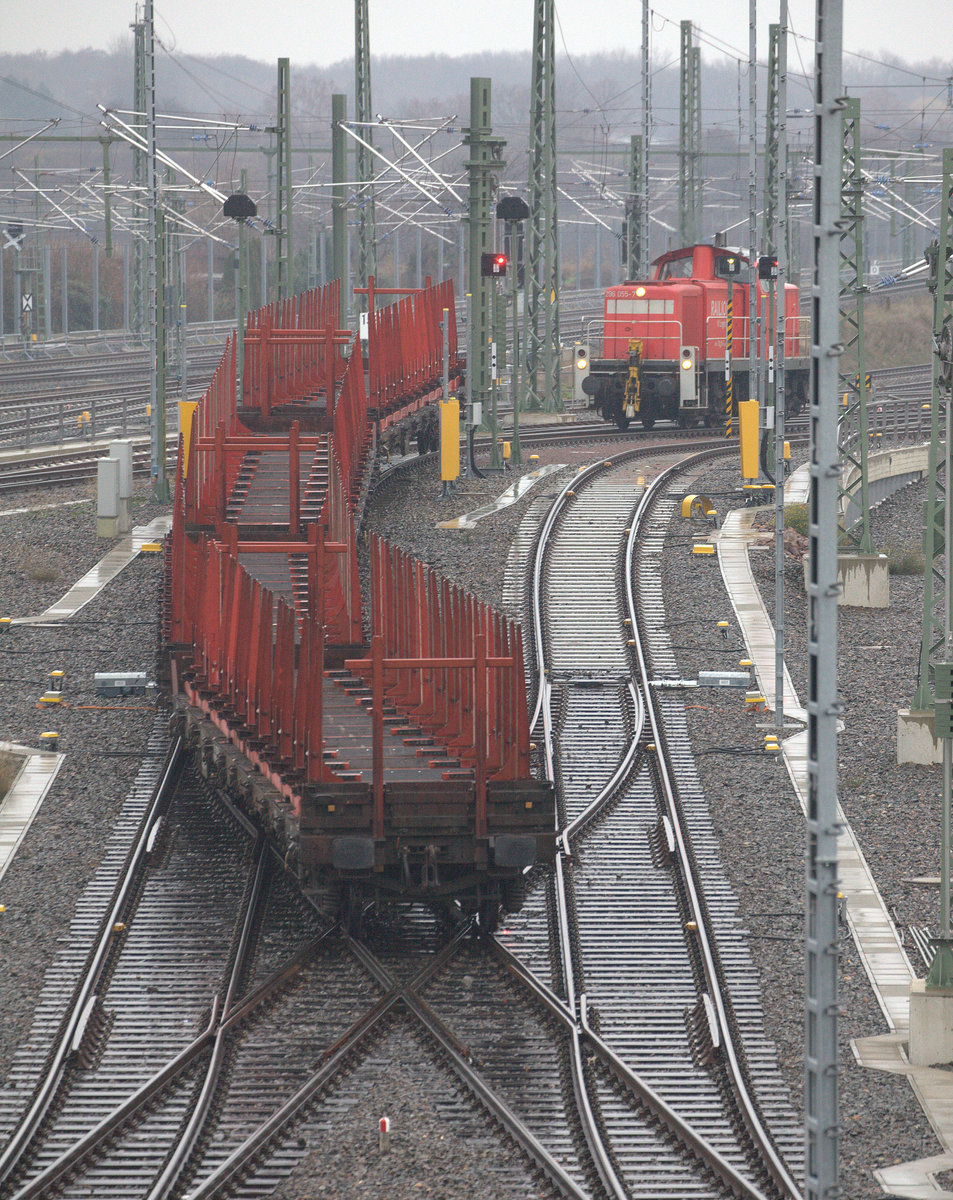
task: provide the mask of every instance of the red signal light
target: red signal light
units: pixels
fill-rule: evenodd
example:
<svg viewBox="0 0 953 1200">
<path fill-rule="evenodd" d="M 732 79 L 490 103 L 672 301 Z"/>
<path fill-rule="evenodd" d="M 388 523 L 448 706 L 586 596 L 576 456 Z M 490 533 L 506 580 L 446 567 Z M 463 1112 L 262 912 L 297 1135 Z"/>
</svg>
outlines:
<svg viewBox="0 0 953 1200">
<path fill-rule="evenodd" d="M 499 253 L 483 253 L 481 256 L 481 275 L 485 277 L 498 277 L 506 275 L 507 261 L 507 255 Z"/>
</svg>

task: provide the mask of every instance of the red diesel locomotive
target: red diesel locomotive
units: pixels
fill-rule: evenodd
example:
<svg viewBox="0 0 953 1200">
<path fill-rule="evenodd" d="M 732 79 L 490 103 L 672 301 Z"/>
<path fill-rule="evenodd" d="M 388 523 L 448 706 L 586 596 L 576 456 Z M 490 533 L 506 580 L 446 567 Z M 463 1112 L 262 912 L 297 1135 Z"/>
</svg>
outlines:
<svg viewBox="0 0 953 1200">
<path fill-rule="evenodd" d="M 740 273 L 749 263 L 745 256 L 724 247 L 702 244 L 667 252 L 655 261 L 655 276 L 646 282 L 628 281 L 606 290 L 602 358 L 592 358 L 582 389 L 603 418 L 626 430 L 634 418 L 648 431 L 661 419 L 687 426 L 703 423 L 715 427 L 725 420 L 729 359 L 731 368 L 733 402 L 749 399 L 749 291 L 747 278 Z M 808 324 L 799 311 L 799 288 L 787 283 L 784 288 L 786 395 L 788 412 L 799 410 L 807 400 L 809 380 Z M 759 277 L 756 288 L 761 326 L 754 331 L 756 350 L 764 353 L 764 332 L 776 300 Z M 774 347 L 767 345 L 770 372 Z M 731 301 L 731 325 L 729 330 L 729 296 Z"/>
</svg>

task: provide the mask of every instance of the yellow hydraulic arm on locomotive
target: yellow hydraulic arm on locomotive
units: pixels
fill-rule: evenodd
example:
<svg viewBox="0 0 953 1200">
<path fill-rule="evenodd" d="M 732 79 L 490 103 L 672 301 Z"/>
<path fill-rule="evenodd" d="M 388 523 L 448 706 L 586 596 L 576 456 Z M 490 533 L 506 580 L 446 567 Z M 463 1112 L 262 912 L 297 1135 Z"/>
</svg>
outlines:
<svg viewBox="0 0 953 1200">
<path fill-rule="evenodd" d="M 633 418 L 640 410 L 640 371 L 643 348 L 642 340 L 633 340 L 628 341 L 628 351 L 629 367 L 624 396 L 624 415 L 628 418 Z"/>
</svg>

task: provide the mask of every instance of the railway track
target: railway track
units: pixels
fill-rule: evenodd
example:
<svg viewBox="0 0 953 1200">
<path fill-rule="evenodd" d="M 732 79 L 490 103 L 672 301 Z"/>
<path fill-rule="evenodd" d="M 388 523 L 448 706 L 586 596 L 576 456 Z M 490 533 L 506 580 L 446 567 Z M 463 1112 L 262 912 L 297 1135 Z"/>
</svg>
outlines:
<svg viewBox="0 0 953 1200">
<path fill-rule="evenodd" d="M 663 692 L 653 727 L 650 682 L 632 685 L 635 629 L 648 637 L 643 674 L 650 680 L 666 671 L 665 616 L 654 567 L 674 500 L 658 484 L 658 507 L 633 520 L 645 462 L 628 451 L 613 473 L 600 466 L 574 480 L 549 528 L 555 542 L 538 558 L 539 727 L 549 726 L 547 762 L 560 787 L 563 852 L 555 880 L 539 880 L 524 910 L 486 951 L 461 931 L 445 950 L 444 932 L 428 914 L 415 915 L 401 945 L 392 928 L 372 930 L 364 944 L 327 928 L 284 892 L 249 838 L 221 821 L 207 846 L 187 823 L 169 824 L 153 843 L 154 873 L 135 891 L 135 915 L 105 928 L 108 951 L 123 950 L 79 1006 L 66 982 L 56 987 L 30 1055 L 16 1064 L 17 1095 L 0 1094 L 0 1132 L 13 1129 L 45 1068 L 55 1028 L 74 1033 L 63 1042 L 67 1092 L 56 1079 L 42 1119 L 0 1159 L 0 1196 L 160 1196 L 175 1188 L 196 1199 L 234 1188 L 243 1196 L 265 1196 L 305 1153 L 306 1134 L 366 1081 L 367 1064 L 397 1026 L 408 1027 L 436 1075 L 458 1080 L 529 1165 L 498 1177 L 504 1195 L 636 1196 L 648 1187 L 670 1196 L 793 1196 L 790 1169 L 801 1150 L 759 1024 L 755 990 L 688 751 L 679 741 L 680 705 Z M 221 855 L 224 873 L 202 876 L 208 890 L 194 898 L 203 920 L 214 910 L 216 933 L 203 933 L 202 983 L 182 981 L 187 1002 L 143 1049 L 151 997 L 173 986 L 148 957 L 137 959 L 130 931 L 161 947 L 170 973 L 195 933 L 190 865 Z M 729 1058 L 753 1096 L 723 1106 Z M 69 957 L 75 975 L 95 920 L 87 915 Z M 635 579 L 643 596 L 639 613 L 623 582 Z M 473 1130 L 473 1111 L 452 1114 L 460 1128 Z M 776 1131 L 776 1146 L 757 1143 L 760 1127 Z M 598 424 L 591 432 L 619 440 L 619 431 Z M 161 1075 L 161 1092 L 136 1096 Z M 500 996 L 506 996 L 506 1030 L 499 1025 Z"/>
<path fill-rule="evenodd" d="M 134 380 L 139 392 L 121 383 L 111 399 L 102 393 L 94 403 L 91 399 L 10 401 L 9 364 L 0 364 L 0 449 L 6 446 L 11 451 L 0 463 L 0 493 L 79 483 L 95 478 L 98 463 L 110 439 L 131 437 L 134 444 L 134 471 L 141 476 L 150 474 L 149 435 L 144 415 L 147 396 L 140 391 L 144 361 L 130 366 L 131 352 L 118 360 L 115 355 L 105 355 L 107 364 Z M 929 438 L 930 414 L 923 406 L 930 400 L 930 364 L 918 367 L 899 367 L 875 373 L 876 403 L 870 406 L 868 418 L 871 437 Z M 521 431 L 521 441 L 528 451 L 549 444 L 584 441 L 596 445 L 630 444 L 633 440 L 670 441 L 703 440 L 718 434 L 711 430 L 656 427 L 649 435 L 639 430 L 624 434 L 605 422 L 584 417 L 568 425 L 526 426 Z M 52 369 L 48 361 L 17 365 L 18 386 L 31 392 L 50 371 L 55 377 L 65 370 L 101 372 L 101 363 L 86 359 L 58 361 Z M 194 353 L 195 373 L 199 381 L 189 392 L 196 399 L 219 358 L 219 348 L 199 347 Z M 807 419 L 804 415 L 786 423 L 791 439 L 807 436 Z M 479 465 L 487 460 L 491 443 L 485 435 L 474 442 Z M 174 468 L 177 436 L 169 433 L 166 466 Z M 92 419 L 79 435 L 76 427 L 77 415 L 90 410 Z M 403 468 L 414 456 L 399 463 Z M 89 384 L 92 391 L 101 385 Z"/>
<path fill-rule="evenodd" d="M 551 979 L 589 1045 L 596 1029 L 649 1093 L 669 1103 L 680 1119 L 667 1125 L 657 1111 L 645 1122 L 646 1101 L 633 1105 L 635 1082 L 623 1087 L 607 1065 L 587 1084 L 594 1123 L 586 1136 L 606 1194 L 619 1197 L 643 1194 L 647 1187 L 672 1196 L 704 1195 L 793 1196 L 799 1193 L 783 1157 L 797 1157 L 801 1134 L 777 1098 L 779 1079 L 757 1021 L 753 973 L 731 923 L 732 906 L 684 739 L 662 730 L 645 663 L 632 662 L 638 638 L 664 634 L 664 613 L 645 608 L 659 599 L 642 597 L 640 613 L 622 578 L 651 587 L 657 575 L 654 565 L 674 498 L 658 509 L 645 499 L 635 520 L 634 500 L 644 489 L 645 460 L 631 453 L 586 471 L 565 490 L 559 510 L 548 522 L 535 566 L 536 655 L 539 697 L 534 725 L 547 746 L 547 768 L 557 782 L 563 828 L 554 889 L 544 906 L 541 896 L 511 926 L 510 947 L 536 977 Z M 750 1077 L 768 1070 L 770 1082 L 753 1092 Z M 781 1129 L 782 1157 L 765 1131 Z M 580 1065 L 574 1087 L 581 1092 L 587 1075 Z M 669 1136 L 660 1142 L 654 1132 L 661 1120 Z M 662 479 L 646 495 L 663 491 Z"/>
<path fill-rule="evenodd" d="M 74 445 L 110 437 L 122 437 L 149 430 L 149 357 L 141 350 L 130 350 L 118 355 L 57 361 L 55 365 L 45 360 L 25 365 L 0 364 L 0 448 L 28 451 L 32 448 Z M 197 400 L 202 395 L 221 356 L 221 345 L 193 347 L 189 349 L 187 398 Z M 179 381 L 170 379 L 166 388 L 170 411 L 175 412 L 174 401 L 181 393 Z"/>
<path fill-rule="evenodd" d="M 604 790 L 605 763 L 635 753 L 645 741 L 628 675 L 628 638 L 620 616 L 619 537 L 630 521 L 640 468 L 635 458 L 615 483 L 593 472 L 598 529 L 613 529 L 613 545 L 558 551 L 583 567 L 585 596 L 576 591 L 575 613 L 590 609 L 603 657 L 582 665 L 550 657 L 548 713 L 558 710 L 565 858 L 555 881 L 540 881 L 524 912 L 489 950 L 461 928 L 447 946 L 444 929 L 426 912 L 370 931 L 360 943 L 303 910 L 246 831 L 214 812 L 213 786 L 189 776 L 162 826 L 141 816 L 136 836 L 148 861 L 127 884 L 128 908 L 100 902 L 106 968 L 81 991 L 58 989 L 30 1061 L 18 1058 L 16 1094 L 0 1102 L 0 1120 L 13 1135 L 0 1166 L 0 1194 L 6 1197 L 63 1196 L 213 1196 L 228 1188 L 248 1197 L 266 1195 L 305 1153 L 308 1133 L 354 1093 L 398 1029 L 419 1048 L 426 1071 L 463 1086 L 471 1100 L 452 1120 L 470 1133 L 488 1118 L 506 1144 L 520 1146 L 523 1166 L 500 1168 L 501 1195 L 635 1196 L 649 1174 L 671 1196 L 776 1195 L 745 1178 L 750 1167 L 735 1132 L 716 1127 L 717 1084 L 706 1065 L 694 1065 L 683 1007 L 701 1008 L 690 963 L 681 984 L 685 1005 L 666 988 L 666 1004 L 640 1005 L 641 1035 L 632 1030 L 631 998 L 640 986 L 605 960 L 605 913 L 611 913 L 619 943 L 619 872 L 654 853 L 650 833 L 618 835 L 612 824 L 632 801 L 592 809 L 591 801 Z M 61 1067 L 42 1085 L 55 1029 L 61 1030 Z M 693 1076 L 665 1096 L 675 1042 L 684 1050 L 676 1074 Z M 685 946 L 684 917 L 669 897 L 675 926 L 661 939 Z M 580 642 L 566 621 L 548 633 L 550 655 L 559 641 Z M 605 864 L 599 839 L 626 847 L 623 863 Z M 564 503 L 579 520 L 585 495 L 580 482 Z M 657 868 L 656 906 L 671 883 L 668 866 Z M 661 1011 L 674 1007 L 674 1032 L 660 1034 Z M 645 792 L 649 772 L 643 751 L 635 787 Z M 548 585 L 558 611 L 554 567 L 547 567 Z M 80 946 L 95 922 L 89 917 L 77 930 Z M 632 760 L 615 772 L 620 782 L 635 769 Z M 610 624 L 621 632 L 616 646 L 605 636 Z M 594 583 L 605 575 L 597 607 Z M 654 1050 L 637 1049 L 646 1035 Z"/>
<path fill-rule="evenodd" d="M 52 976 L 31 1042 L 17 1057 L 14 1089 L 0 1093 L 0 1128 L 8 1136 L 0 1161 L 0 1196 L 11 1198 L 215 1196 L 235 1186 L 243 1196 L 266 1196 L 306 1152 L 303 1138 L 288 1142 L 289 1132 L 353 1105 L 378 1069 L 382 1043 L 397 1025 L 410 1026 L 429 1071 L 447 1084 L 455 1077 L 535 1165 L 500 1168 L 499 1184 L 507 1196 L 539 1196 L 540 1178 L 548 1174 L 565 1186 L 541 1194 L 582 1197 L 562 1168 L 473 1066 L 468 1048 L 435 1013 L 422 991 L 469 946 L 469 924 L 446 944 L 446 931 L 428 912 L 377 933 L 379 946 L 355 941 L 303 904 L 259 837 L 216 803 L 216 787 L 185 766 L 177 780 L 171 760 L 159 779 L 154 768 L 127 808 L 111 865 L 72 931 L 75 941 Z M 469 1136 L 484 1132 L 468 1105 L 450 1117 Z M 512 1045 L 507 1043 L 499 1062 L 510 1065 Z"/>
</svg>

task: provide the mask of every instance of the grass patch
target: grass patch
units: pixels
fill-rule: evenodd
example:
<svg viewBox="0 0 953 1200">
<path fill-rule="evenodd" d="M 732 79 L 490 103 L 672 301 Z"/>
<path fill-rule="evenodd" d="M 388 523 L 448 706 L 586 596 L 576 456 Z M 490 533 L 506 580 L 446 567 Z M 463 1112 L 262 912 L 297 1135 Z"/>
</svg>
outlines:
<svg viewBox="0 0 953 1200">
<path fill-rule="evenodd" d="M 888 570 L 891 575 L 922 575 L 924 571 L 924 558 L 921 545 L 908 545 L 897 547 L 888 544 L 885 552 L 888 558 Z"/>
<path fill-rule="evenodd" d="M 865 365 L 867 371 L 894 366 L 913 365 L 929 362 L 932 355 L 932 300 L 925 286 L 921 295 L 894 298 L 885 292 L 868 297 L 864 311 L 865 345 Z M 840 370 L 850 372 L 856 371 L 856 362 L 849 349 L 841 361 Z M 845 343 L 850 343 L 849 330 L 843 330 Z"/>
<path fill-rule="evenodd" d="M 60 571 L 48 560 L 32 556 L 26 559 L 23 568 L 28 578 L 37 582 L 55 582 L 60 579 Z"/>
<path fill-rule="evenodd" d="M 785 506 L 784 511 L 785 528 L 792 529 L 804 536 L 808 536 L 808 508 L 807 504 L 794 503 Z"/>
</svg>

